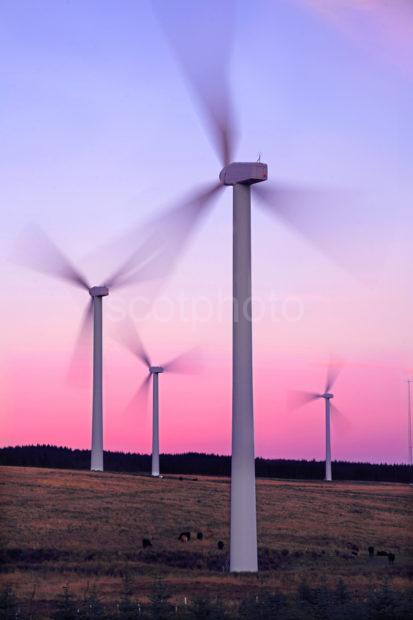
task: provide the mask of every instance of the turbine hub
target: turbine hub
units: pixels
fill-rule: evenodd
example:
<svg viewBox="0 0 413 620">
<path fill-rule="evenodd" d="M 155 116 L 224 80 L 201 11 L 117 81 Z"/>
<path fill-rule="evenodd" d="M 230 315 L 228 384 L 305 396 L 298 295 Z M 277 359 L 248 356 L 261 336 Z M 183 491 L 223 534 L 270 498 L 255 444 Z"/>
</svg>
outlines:
<svg viewBox="0 0 413 620">
<path fill-rule="evenodd" d="M 259 162 L 246 163 L 244 162 L 233 162 L 224 167 L 220 173 L 219 177 L 222 184 L 232 186 L 239 183 L 249 185 L 267 180 L 268 176 L 268 168 L 266 164 Z"/>
<path fill-rule="evenodd" d="M 333 398 L 335 396 L 331 393 L 325 393 L 321 396 L 324 398 L 328 400 Z"/>
<path fill-rule="evenodd" d="M 105 286 L 94 286 L 89 289 L 89 294 L 93 297 L 100 297 L 107 296 L 109 293 L 109 289 Z"/>
<path fill-rule="evenodd" d="M 159 374 L 164 372 L 164 370 L 162 367 L 158 366 L 151 366 L 149 369 L 151 374 Z"/>
</svg>

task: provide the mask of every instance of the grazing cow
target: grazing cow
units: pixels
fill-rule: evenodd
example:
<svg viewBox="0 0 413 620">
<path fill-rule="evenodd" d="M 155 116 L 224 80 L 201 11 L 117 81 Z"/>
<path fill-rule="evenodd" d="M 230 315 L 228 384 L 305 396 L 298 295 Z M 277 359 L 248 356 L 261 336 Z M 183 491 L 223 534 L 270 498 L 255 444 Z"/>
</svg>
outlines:
<svg viewBox="0 0 413 620">
<path fill-rule="evenodd" d="M 142 544 L 143 548 L 147 548 L 152 546 L 151 540 L 147 538 L 143 538 L 142 540 Z"/>
<path fill-rule="evenodd" d="M 395 560 L 395 554 L 391 553 L 388 553 L 387 556 L 388 556 L 388 560 L 390 564 L 393 564 Z"/>
<path fill-rule="evenodd" d="M 347 548 L 351 550 L 352 551 L 357 552 L 359 551 L 359 547 L 356 545 L 352 543 L 347 543 Z"/>
<path fill-rule="evenodd" d="M 224 548 L 224 542 L 220 540 L 219 542 L 218 540 L 217 546 L 219 550 L 223 550 Z"/>
<path fill-rule="evenodd" d="M 198 532 L 197 535 L 197 540 L 203 540 L 203 534 L 202 532 Z"/>
<path fill-rule="evenodd" d="M 376 555 L 379 556 L 384 557 L 388 556 L 388 552 L 386 551 L 379 550 L 381 551 L 377 551 Z"/>
<path fill-rule="evenodd" d="M 179 535 L 178 540 L 182 542 L 187 542 L 189 541 L 191 537 L 191 533 L 188 531 L 184 531 L 186 532 L 183 532 Z"/>
<path fill-rule="evenodd" d="M 369 557 L 373 557 L 374 555 L 374 546 L 370 546 L 369 545 L 368 550 Z"/>
</svg>

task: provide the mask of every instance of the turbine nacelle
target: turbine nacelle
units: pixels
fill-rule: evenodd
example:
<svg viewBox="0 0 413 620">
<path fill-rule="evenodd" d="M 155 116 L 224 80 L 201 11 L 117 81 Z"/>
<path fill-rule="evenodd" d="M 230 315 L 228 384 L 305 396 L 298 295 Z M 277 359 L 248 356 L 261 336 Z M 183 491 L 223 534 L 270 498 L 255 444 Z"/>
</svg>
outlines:
<svg viewBox="0 0 413 620">
<path fill-rule="evenodd" d="M 101 297 L 106 296 L 110 293 L 108 287 L 104 286 L 94 286 L 89 289 L 89 294 L 93 297 Z"/>
<path fill-rule="evenodd" d="M 159 374 L 164 372 L 164 368 L 159 366 L 152 366 L 149 368 L 150 374 Z"/>
<path fill-rule="evenodd" d="M 233 162 L 224 167 L 220 173 L 219 178 L 222 184 L 232 186 L 239 183 L 249 185 L 267 180 L 268 176 L 268 168 L 266 164 L 258 162 L 247 163 L 243 162 Z"/>
<path fill-rule="evenodd" d="M 329 392 L 322 394 L 321 397 L 327 400 L 329 400 L 333 398 L 335 396 L 331 393 L 327 393 Z"/>
</svg>

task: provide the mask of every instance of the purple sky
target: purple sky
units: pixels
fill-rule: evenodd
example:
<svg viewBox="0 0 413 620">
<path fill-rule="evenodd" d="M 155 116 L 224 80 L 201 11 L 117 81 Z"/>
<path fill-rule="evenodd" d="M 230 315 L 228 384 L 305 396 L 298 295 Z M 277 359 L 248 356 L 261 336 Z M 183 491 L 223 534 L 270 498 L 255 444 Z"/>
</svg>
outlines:
<svg viewBox="0 0 413 620">
<path fill-rule="evenodd" d="M 332 455 L 340 458 L 406 461 L 406 379 L 413 363 L 411 263 L 413 130 L 411 121 L 413 74 L 408 35 L 413 22 L 404 2 L 396 0 L 394 12 L 384 13 L 386 2 L 340 1 L 333 15 L 323 0 L 237 1 L 235 7 L 230 82 L 241 132 L 237 153 L 240 160 L 256 160 L 259 153 L 268 164 L 270 180 L 353 189 L 363 195 L 363 216 L 371 219 L 371 230 L 365 231 L 366 267 L 376 266 L 371 283 L 343 271 L 282 225 L 258 210 L 253 211 L 253 279 L 257 319 L 254 327 L 256 454 L 278 457 L 323 457 L 322 413 L 315 405 L 294 414 L 285 405 L 290 388 L 318 390 L 324 379 L 324 366 L 331 353 L 348 361 L 336 388 L 337 403 L 350 420 L 349 428 L 336 430 Z M 12 242 L 29 221 L 43 226 L 97 284 L 119 258 L 116 249 L 98 257 L 95 251 L 197 185 L 217 179 L 220 168 L 182 74 L 150 2 L 102 0 L 18 0 L 3 0 L 0 6 L 1 137 L 0 170 L 2 300 L 1 305 L 1 444 L 45 442 L 87 447 L 89 443 L 90 391 L 67 385 L 65 374 L 85 298 L 61 283 L 23 269 L 7 260 Z M 147 347 L 162 360 L 198 343 L 203 351 L 203 370 L 196 378 L 162 378 L 161 450 L 229 450 L 231 329 L 229 297 L 231 293 L 231 197 L 226 191 L 181 258 L 178 270 L 162 291 L 163 300 L 155 316 L 135 315 Z M 104 435 L 108 449 L 149 449 L 149 421 L 138 411 L 136 420 L 124 417 L 124 409 L 143 372 L 108 336 L 120 315 L 133 306 L 140 289 L 132 289 L 105 300 L 107 386 Z M 217 40 L 214 28 L 201 30 L 196 9 L 182 22 L 182 11 L 172 19 L 170 26 L 206 46 Z M 333 206 L 321 226 L 338 234 Z M 212 16 L 219 15 L 221 2 L 207 2 Z M 348 235 L 350 252 L 360 231 Z M 383 261 L 376 262 L 377 247 Z"/>
</svg>

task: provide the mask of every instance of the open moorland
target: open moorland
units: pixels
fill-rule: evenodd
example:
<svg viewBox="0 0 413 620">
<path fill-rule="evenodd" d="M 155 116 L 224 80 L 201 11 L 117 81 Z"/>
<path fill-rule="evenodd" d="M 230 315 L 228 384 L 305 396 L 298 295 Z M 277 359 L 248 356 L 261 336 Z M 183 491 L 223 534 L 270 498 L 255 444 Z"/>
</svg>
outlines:
<svg viewBox="0 0 413 620">
<path fill-rule="evenodd" d="M 106 602 L 118 596 L 125 573 L 142 601 L 149 596 L 154 583 L 159 577 L 177 601 L 201 595 L 221 598 L 227 602 L 240 600 L 246 594 L 274 589 L 288 594 L 304 580 L 312 587 L 323 586 L 334 589 L 341 579 L 351 591 L 368 592 L 384 583 L 397 590 L 407 590 L 409 586 L 409 565 L 413 550 L 413 515 L 412 488 L 402 484 L 373 483 L 286 481 L 258 479 L 257 486 L 260 576 L 228 575 L 229 527 L 229 480 L 225 478 L 190 477 L 154 479 L 141 475 L 15 467 L 1 467 L 1 510 L 2 586 L 10 585 L 20 601 L 30 597 L 35 589 L 37 599 L 46 601 L 57 596 L 65 584 L 79 597 L 92 582 Z M 183 531 L 191 531 L 191 540 L 184 542 L 177 539 Z M 395 554 L 394 563 L 385 556 L 377 556 L 377 550 Z M 153 546 L 142 548 L 143 538 L 149 539 Z M 374 557 L 369 557 L 368 546 L 375 548 Z M 223 551 L 217 548 L 218 540 L 224 543 Z M 195 538 L 202 531 L 203 540 Z"/>
</svg>

